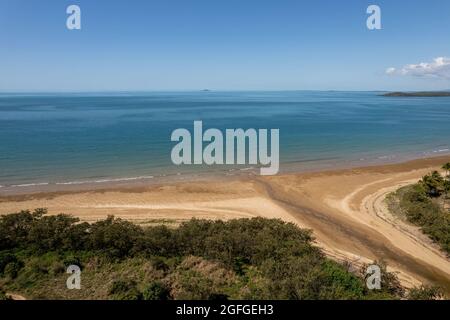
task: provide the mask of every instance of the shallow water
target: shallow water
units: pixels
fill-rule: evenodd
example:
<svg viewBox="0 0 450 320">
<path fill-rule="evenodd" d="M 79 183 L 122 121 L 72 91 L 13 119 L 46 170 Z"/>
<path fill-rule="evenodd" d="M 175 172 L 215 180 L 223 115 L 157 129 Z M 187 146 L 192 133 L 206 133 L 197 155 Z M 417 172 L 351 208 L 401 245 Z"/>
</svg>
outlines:
<svg viewBox="0 0 450 320">
<path fill-rule="evenodd" d="M 31 185 L 101 183 L 112 181 L 134 181 L 167 175 L 181 175 L 210 172 L 246 172 L 250 165 L 233 167 L 223 166 L 176 166 L 171 163 L 170 152 L 175 143 L 169 141 L 172 130 L 184 127 L 192 131 L 194 120 L 202 120 L 204 128 L 256 128 L 280 128 L 280 151 L 281 171 L 318 169 L 396 161 L 450 153 L 450 98 L 420 98 L 382 97 L 379 92 L 342 92 L 292 91 L 288 92 L 190 92 L 71 94 L 0 94 L 0 185 L 4 188 L 19 188 Z"/>
</svg>

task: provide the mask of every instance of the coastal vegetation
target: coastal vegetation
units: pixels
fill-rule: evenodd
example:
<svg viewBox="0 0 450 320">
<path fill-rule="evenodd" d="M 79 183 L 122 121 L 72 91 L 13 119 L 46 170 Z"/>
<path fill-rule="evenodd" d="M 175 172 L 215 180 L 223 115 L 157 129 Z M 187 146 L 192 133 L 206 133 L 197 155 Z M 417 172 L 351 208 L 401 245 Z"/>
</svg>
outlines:
<svg viewBox="0 0 450 320">
<path fill-rule="evenodd" d="M 157 226 L 142 227 L 111 216 L 104 220 L 93 223 L 80 222 L 77 218 L 67 215 L 47 215 L 45 208 L 32 211 L 23 211 L 0 217 L 0 299 L 7 297 L 6 292 L 19 294 L 31 299 L 123 299 L 130 300 L 203 299 L 401 299 L 405 298 L 434 299 L 443 297 L 439 289 L 432 287 L 420 287 L 407 292 L 400 284 L 396 274 L 389 272 L 383 262 L 376 262 L 382 269 L 381 290 L 369 290 L 366 285 L 366 266 L 356 268 L 349 263 L 338 263 L 326 257 L 322 251 L 314 245 L 312 232 L 279 220 L 256 218 L 225 221 L 190 220 L 177 227 Z M 66 288 L 67 272 L 68 265 L 78 265 L 81 270 L 81 290 L 70 290 Z"/>
<path fill-rule="evenodd" d="M 446 171 L 444 176 L 436 170 L 424 176 L 418 183 L 408 186 L 402 188 L 388 196 L 388 203 L 391 211 L 410 223 L 420 227 L 422 231 L 441 247 L 447 254 L 450 254 L 450 171 L 450 163 L 447 163 L 441 168 Z"/>
<path fill-rule="evenodd" d="M 391 92 L 383 94 L 383 96 L 388 97 L 450 97 L 450 91 L 423 91 L 421 92 Z"/>
</svg>

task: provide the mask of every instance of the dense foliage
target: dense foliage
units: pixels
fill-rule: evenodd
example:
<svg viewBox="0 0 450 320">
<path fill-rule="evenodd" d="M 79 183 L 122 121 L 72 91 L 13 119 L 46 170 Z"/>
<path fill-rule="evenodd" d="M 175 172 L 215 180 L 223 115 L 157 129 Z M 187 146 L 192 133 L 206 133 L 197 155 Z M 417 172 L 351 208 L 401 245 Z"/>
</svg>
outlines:
<svg viewBox="0 0 450 320">
<path fill-rule="evenodd" d="M 352 299 L 392 299 L 404 297 L 404 291 L 395 275 L 383 269 L 382 290 L 368 290 L 365 285 L 364 273 L 348 272 L 348 267 L 326 258 L 319 248 L 314 246 L 311 232 L 281 221 L 258 218 L 233 220 L 227 222 L 217 221 L 193 220 L 183 223 L 177 228 L 158 226 L 144 228 L 123 220 L 110 217 L 92 224 L 79 222 L 76 218 L 66 215 L 47 216 L 43 208 L 33 212 L 25 211 L 0 217 L 0 289 L 25 295 L 30 298 L 125 299 Z M 66 286 L 66 267 L 72 264 L 80 266 L 82 273 L 82 290 L 68 290 Z M 435 297 L 437 293 L 417 289 L 415 295 L 422 298 Z"/>
<path fill-rule="evenodd" d="M 445 178 L 439 172 L 435 171 L 423 177 L 418 183 L 411 186 L 404 187 L 391 196 L 391 210 L 405 216 L 408 221 L 416 225 L 421 227 L 422 231 L 430 237 L 434 241 L 440 245 L 445 252 L 450 253 L 450 215 L 448 209 L 448 201 L 450 190 L 450 180 L 448 174 L 448 170 L 450 170 L 450 163 L 443 166 L 447 173 Z"/>
</svg>

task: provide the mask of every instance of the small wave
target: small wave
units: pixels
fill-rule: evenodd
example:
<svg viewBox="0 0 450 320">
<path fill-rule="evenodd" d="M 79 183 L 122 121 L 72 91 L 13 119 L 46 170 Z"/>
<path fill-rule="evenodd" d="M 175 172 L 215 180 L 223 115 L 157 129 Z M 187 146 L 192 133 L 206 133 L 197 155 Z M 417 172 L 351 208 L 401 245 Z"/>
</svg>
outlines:
<svg viewBox="0 0 450 320">
<path fill-rule="evenodd" d="M 75 185 L 89 183 L 88 181 L 71 181 L 69 182 L 62 182 L 54 183 L 57 185 Z"/>
<path fill-rule="evenodd" d="M 382 160 L 389 159 L 393 159 L 397 157 L 396 155 L 383 155 L 385 156 L 380 156 L 376 158 Z"/>
<path fill-rule="evenodd" d="M 254 167 L 250 167 L 246 168 L 238 169 L 241 171 L 247 171 L 255 169 Z"/>
<path fill-rule="evenodd" d="M 38 186 L 49 185 L 49 183 L 45 182 L 43 183 L 33 183 L 25 184 L 11 185 L 11 187 L 27 187 Z"/>
<path fill-rule="evenodd" d="M 135 177 L 115 178 L 108 179 L 92 180 L 71 181 L 65 182 L 48 183 L 50 182 L 35 183 L 19 184 L 7 185 L 9 186 L 0 185 L 0 188 L 11 187 L 11 188 L 30 187 L 38 186 L 55 185 L 75 185 L 88 184 L 101 183 L 116 182 L 137 181 L 135 180 L 151 179 L 155 177 L 153 176 L 139 176 Z"/>
<path fill-rule="evenodd" d="M 134 177 L 122 178 L 108 179 L 96 180 L 93 182 L 97 183 L 114 182 L 126 181 L 130 181 L 146 179 L 151 179 L 155 177 L 153 176 L 137 176 L 139 177 Z"/>
<path fill-rule="evenodd" d="M 116 182 L 133 181 L 137 180 L 150 179 L 154 178 L 154 176 L 139 176 L 137 177 L 116 178 L 109 179 L 91 180 L 78 181 L 60 182 L 56 183 L 56 185 L 78 185 L 82 184 L 99 183 Z"/>
</svg>

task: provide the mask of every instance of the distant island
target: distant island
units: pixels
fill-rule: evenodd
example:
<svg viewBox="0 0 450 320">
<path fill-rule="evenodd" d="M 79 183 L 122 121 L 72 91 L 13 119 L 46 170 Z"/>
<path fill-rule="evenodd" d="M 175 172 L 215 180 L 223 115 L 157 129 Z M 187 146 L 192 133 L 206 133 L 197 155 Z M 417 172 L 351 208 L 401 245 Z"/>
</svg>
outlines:
<svg viewBox="0 0 450 320">
<path fill-rule="evenodd" d="M 450 91 L 425 91 L 423 92 L 391 92 L 383 94 L 383 96 L 388 97 L 450 97 Z"/>
</svg>

